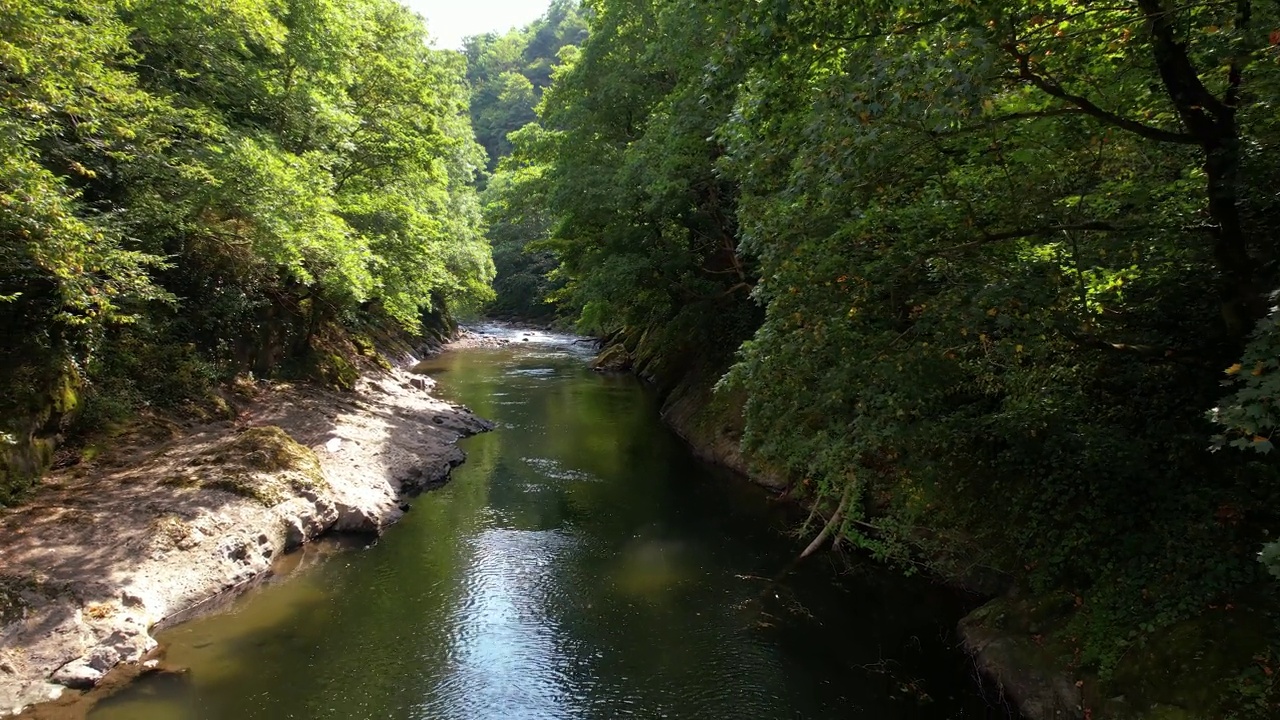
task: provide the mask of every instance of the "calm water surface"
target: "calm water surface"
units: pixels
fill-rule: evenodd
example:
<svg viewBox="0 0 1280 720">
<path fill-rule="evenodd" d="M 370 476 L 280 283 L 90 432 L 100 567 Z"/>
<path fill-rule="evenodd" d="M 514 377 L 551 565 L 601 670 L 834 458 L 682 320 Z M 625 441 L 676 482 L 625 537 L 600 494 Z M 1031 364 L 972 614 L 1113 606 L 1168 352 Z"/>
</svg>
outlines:
<svg viewBox="0 0 1280 720">
<path fill-rule="evenodd" d="M 438 358 L 439 394 L 499 423 L 496 431 L 463 442 L 470 458 L 447 487 L 419 498 L 408 516 L 371 547 L 330 556 L 236 602 L 227 611 L 162 632 L 168 663 L 191 668 L 185 675 L 151 676 L 97 707 L 92 720 L 205 720 L 370 718 L 447 720 L 897 718 L 997 718 L 978 697 L 965 659 L 955 652 L 949 631 L 962 610 L 954 599 L 930 586 L 873 568 L 841 572 L 819 557 L 777 586 L 768 582 L 799 550 L 781 510 L 744 483 L 697 462 L 661 424 L 652 397 L 630 377 L 601 377 L 585 368 L 589 351 L 569 338 L 514 332 L 515 343 L 503 349 L 461 351 Z"/>
</svg>

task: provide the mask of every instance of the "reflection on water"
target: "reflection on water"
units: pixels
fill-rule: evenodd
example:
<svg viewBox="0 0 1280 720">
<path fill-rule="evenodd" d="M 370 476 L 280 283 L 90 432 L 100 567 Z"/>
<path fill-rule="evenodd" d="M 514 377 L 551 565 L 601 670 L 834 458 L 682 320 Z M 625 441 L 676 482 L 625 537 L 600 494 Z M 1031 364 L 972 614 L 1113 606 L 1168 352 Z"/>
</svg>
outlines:
<svg viewBox="0 0 1280 720">
<path fill-rule="evenodd" d="M 660 425 L 652 399 L 632 378 L 595 375 L 586 369 L 587 349 L 569 338 L 518 332 L 504 349 L 470 350 L 438 358 L 441 394 L 497 421 L 499 430 L 464 442 L 469 458 L 447 487 L 418 499 L 405 520 L 368 549 L 342 553 L 238 601 L 226 612 L 163 632 L 168 662 L 190 672 L 146 679 L 95 709 L 93 720 L 237 720 L 255 718 L 340 718 L 553 720 L 563 718 L 903 718 L 979 718 L 988 716 L 948 635 L 960 609 L 951 598 L 924 584 L 870 568 L 842 577 L 820 558 L 779 586 L 767 582 L 797 551 L 776 508 L 744 484 L 701 465 Z"/>
</svg>

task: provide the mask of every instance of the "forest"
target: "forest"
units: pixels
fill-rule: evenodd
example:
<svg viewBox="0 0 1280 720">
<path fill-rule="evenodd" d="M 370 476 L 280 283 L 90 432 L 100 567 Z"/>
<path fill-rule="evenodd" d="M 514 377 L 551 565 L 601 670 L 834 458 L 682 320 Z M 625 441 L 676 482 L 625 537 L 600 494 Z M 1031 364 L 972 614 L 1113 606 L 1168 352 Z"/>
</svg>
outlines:
<svg viewBox="0 0 1280 720">
<path fill-rule="evenodd" d="M 968 0 L 759 0 L 556 0 L 544 18 L 511 34 L 470 37 L 463 52 L 430 50 L 421 20 L 391 0 L 219 0 L 16 0 L 0 16 L 0 373 L 1 505 L 19 497 L 51 461 L 55 440 L 151 407 L 181 407 L 239 372 L 341 378 L 350 368 L 331 348 L 342 337 L 392 325 L 412 331 L 447 309 L 482 308 L 489 316 L 568 324 L 603 341 L 666 397 L 699 397 L 701 427 L 738 440 L 753 471 L 781 478 L 812 512 L 801 530 L 806 539 L 966 584 L 987 576 L 1012 584 L 1056 658 L 1094 678 L 1105 696 L 1129 693 L 1199 708 L 1191 717 L 1276 718 L 1280 653 L 1280 477 L 1274 443 L 1280 424 L 1280 152 L 1280 5 L 1249 0 Z M 1175 664 L 1197 680 L 1173 690 Z"/>
<path fill-rule="evenodd" d="M 516 167 L 497 171 L 500 162 L 509 157 L 514 149 L 512 136 L 536 119 L 536 109 L 552 80 L 553 69 L 560 64 L 560 51 L 574 52 L 587 36 L 587 20 L 576 0 L 554 0 L 544 17 L 528 26 L 502 35 L 491 34 L 468 38 L 464 49 L 471 88 L 471 117 L 477 139 L 489 154 L 488 172 L 481 176 L 482 202 L 497 275 L 494 280 L 495 299 L 485 307 L 490 316 L 542 322 L 554 319 L 558 308 L 550 296 L 563 284 L 549 277 L 557 265 L 556 257 L 549 251 L 528 245 L 547 234 L 551 219 L 542 200 L 527 193 L 535 191 L 534 176 Z"/>
<path fill-rule="evenodd" d="M 1156 667 L 1219 645 L 1194 681 L 1201 717 L 1275 717 L 1280 630 L 1275 575 L 1280 573 L 1275 537 L 1280 497 L 1273 440 L 1280 417 L 1280 343 L 1275 228 L 1280 219 L 1280 10 L 1274 3 L 1058 0 L 1007 2 L 772 0 L 758 3 L 602 0 L 587 3 L 589 38 L 562 56 L 534 123 L 509 136 L 514 148 L 490 182 L 489 201 L 517 208 L 527 246 L 554 258 L 549 297 L 583 330 L 608 339 L 666 394 L 679 395 L 700 384 L 710 415 L 701 422 L 740 436 L 754 469 L 789 479 L 792 494 L 814 504 L 805 537 L 863 549 L 905 567 L 964 579 L 988 570 L 1014 578 L 1032 605 L 1055 617 L 1036 635 L 1103 684 L 1133 690 Z M 1218 640 L 1254 621 L 1238 645 Z"/>
<path fill-rule="evenodd" d="M 431 50 L 423 20 L 392 0 L 231 0 L 209 3 L 156 0 L 17 0 L 0 13 L 0 328 L 1 505 L 22 492 L 51 461 L 57 438 L 108 426 L 144 408 L 171 408 L 201 401 L 213 384 L 242 372 L 323 377 L 341 385 L 355 369 L 324 346 L 331 329 L 395 325 L 418 331 L 423 311 L 487 300 L 493 271 L 474 179 L 486 161 L 471 132 L 465 61 L 457 52 Z"/>
</svg>

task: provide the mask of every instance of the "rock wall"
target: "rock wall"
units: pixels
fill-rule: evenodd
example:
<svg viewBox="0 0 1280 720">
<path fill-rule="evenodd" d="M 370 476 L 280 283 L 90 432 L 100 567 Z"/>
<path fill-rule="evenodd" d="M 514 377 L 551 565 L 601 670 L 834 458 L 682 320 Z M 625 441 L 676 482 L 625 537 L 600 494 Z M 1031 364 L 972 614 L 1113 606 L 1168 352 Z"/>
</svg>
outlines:
<svg viewBox="0 0 1280 720">
<path fill-rule="evenodd" d="M 661 410 L 663 420 L 683 438 L 698 457 L 732 469 L 756 483 L 775 490 L 786 489 L 786 479 L 779 474 L 770 472 L 750 462 L 742 449 L 740 441 L 743 429 L 742 398 L 735 396 L 722 397 L 713 392 L 715 379 L 696 375 L 684 379 L 665 395 Z"/>
<path fill-rule="evenodd" d="M 7 416 L 0 417 L 0 508 L 17 501 L 50 467 L 64 427 L 76 415 L 80 405 L 81 378 L 72 368 L 63 368 L 52 378 L 46 391 L 27 399 L 37 406 L 17 409 L 0 402 L 5 408 Z"/>
</svg>

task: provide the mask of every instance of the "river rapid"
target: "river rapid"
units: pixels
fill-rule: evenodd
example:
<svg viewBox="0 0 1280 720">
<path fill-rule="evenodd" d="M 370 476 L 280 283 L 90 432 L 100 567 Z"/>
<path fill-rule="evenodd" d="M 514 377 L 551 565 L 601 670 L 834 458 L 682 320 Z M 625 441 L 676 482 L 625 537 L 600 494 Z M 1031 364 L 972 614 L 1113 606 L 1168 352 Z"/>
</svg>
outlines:
<svg viewBox="0 0 1280 720">
<path fill-rule="evenodd" d="M 804 546 L 789 533 L 794 513 L 737 477 L 699 462 L 661 422 L 653 396 L 632 377 L 598 375 L 587 368 L 592 349 L 572 337 L 486 325 L 481 331 L 508 339 L 506 346 L 450 351 L 430 362 L 440 395 L 496 422 L 496 431 L 463 441 L 468 459 L 446 487 L 418 498 L 404 520 L 370 546 L 328 555 L 232 603 L 223 611 L 161 632 L 166 664 L 188 670 L 147 676 L 94 709 L 92 720 L 409 719 L 440 720 L 698 719 L 944 719 L 1005 717 L 981 699 L 969 660 L 956 650 L 953 627 L 965 609 L 961 600 L 919 578 L 907 578 L 870 564 L 851 570 L 815 556 L 779 583 L 770 581 Z"/>
</svg>

